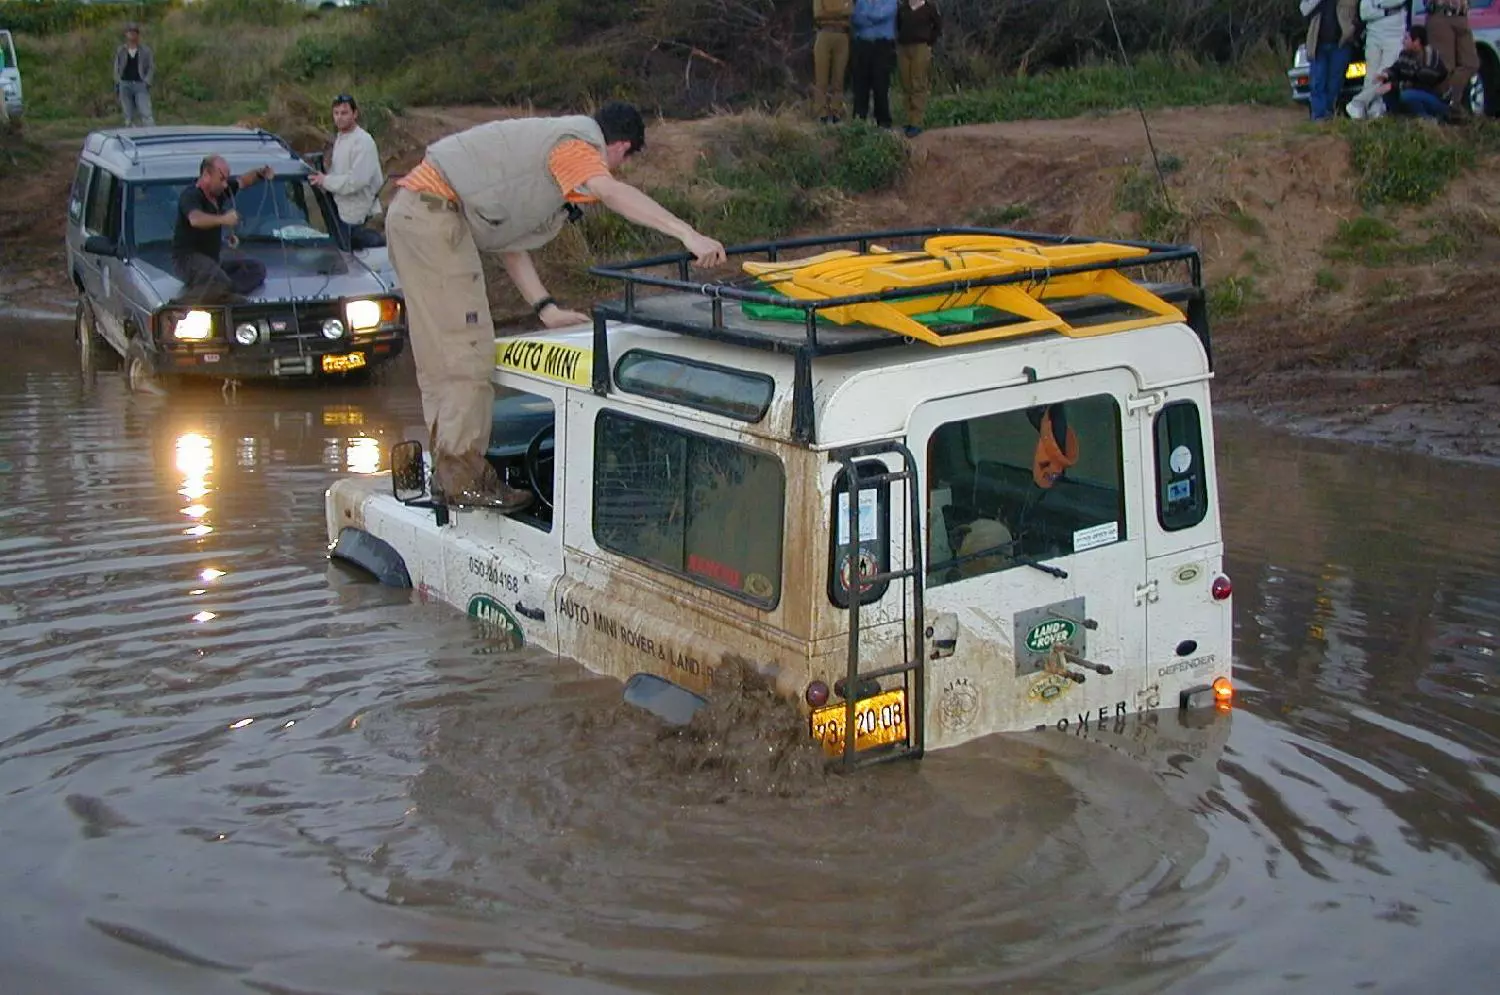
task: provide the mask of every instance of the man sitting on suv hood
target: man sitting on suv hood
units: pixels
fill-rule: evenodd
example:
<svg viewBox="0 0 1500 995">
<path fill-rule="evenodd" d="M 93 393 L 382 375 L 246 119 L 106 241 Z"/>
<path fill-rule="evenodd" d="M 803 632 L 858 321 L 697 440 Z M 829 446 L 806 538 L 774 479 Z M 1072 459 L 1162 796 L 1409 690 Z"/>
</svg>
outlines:
<svg viewBox="0 0 1500 995">
<path fill-rule="evenodd" d="M 275 176 L 272 167 L 267 165 L 236 178 L 231 176 L 227 162 L 220 156 L 208 156 L 201 161 L 199 179 L 180 195 L 172 243 L 173 270 L 184 286 L 179 300 L 184 303 L 243 303 L 248 293 L 261 285 L 267 275 L 264 265 L 253 259 L 235 259 L 220 263 L 221 229 L 234 227 L 239 221 L 238 212 L 232 208 L 232 197 L 242 188 Z"/>
</svg>

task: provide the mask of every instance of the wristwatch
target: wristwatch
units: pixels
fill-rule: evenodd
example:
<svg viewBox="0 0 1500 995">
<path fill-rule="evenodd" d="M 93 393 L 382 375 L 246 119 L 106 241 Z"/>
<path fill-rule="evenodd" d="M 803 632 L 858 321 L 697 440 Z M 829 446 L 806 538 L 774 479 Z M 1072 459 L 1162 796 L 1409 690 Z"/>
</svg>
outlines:
<svg viewBox="0 0 1500 995">
<path fill-rule="evenodd" d="M 556 301 L 552 296 L 548 295 L 535 302 L 532 306 L 535 314 L 539 317 L 544 309 L 550 305 L 555 305 Z"/>
</svg>

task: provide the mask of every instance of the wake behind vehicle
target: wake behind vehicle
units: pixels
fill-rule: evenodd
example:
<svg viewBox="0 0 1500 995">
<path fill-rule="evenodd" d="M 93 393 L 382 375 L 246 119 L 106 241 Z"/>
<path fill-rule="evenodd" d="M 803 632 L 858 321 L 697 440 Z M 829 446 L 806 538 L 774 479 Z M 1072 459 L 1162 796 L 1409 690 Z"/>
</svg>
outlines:
<svg viewBox="0 0 1500 995">
<path fill-rule="evenodd" d="M 907 756 L 1007 730 L 1093 730 L 1154 709 L 1226 705 L 1232 695 L 1230 583 L 1223 575 L 1209 392 L 1209 336 L 1198 255 L 1186 247 L 964 228 L 915 230 L 779 242 L 729 250 L 744 276 L 711 284 L 690 278 L 686 256 L 668 256 L 593 270 L 622 286 L 623 298 L 596 308 L 593 327 L 497 340 L 491 462 L 507 481 L 535 491 L 533 507 L 513 516 L 434 504 L 418 442 L 396 447 L 390 475 L 337 480 L 325 499 L 332 556 L 465 609 L 513 645 L 530 643 L 627 682 L 627 696 L 690 700 L 710 692 L 717 668 L 749 665 L 808 708 L 810 734 L 847 763 Z"/>
<path fill-rule="evenodd" d="M 400 355 L 406 344 L 405 310 L 395 274 L 383 247 L 354 252 L 339 231 L 331 198 L 307 182 L 314 170 L 275 134 L 246 128 L 162 127 L 145 129 L 111 129 L 90 134 L 85 141 L 71 191 L 66 238 L 69 274 L 79 294 L 76 331 L 85 367 L 116 353 L 124 358 L 130 384 L 140 388 L 159 376 L 187 374 L 240 380 L 360 376 Z M 258 260 L 267 268 L 267 278 L 245 304 L 209 306 L 180 300 L 183 286 L 173 272 L 171 246 L 180 193 L 197 179 L 202 158 L 222 155 L 236 176 L 269 164 L 276 176 L 239 191 L 234 204 L 241 217 L 236 248 L 224 247 L 223 259 L 237 255 Z"/>
</svg>

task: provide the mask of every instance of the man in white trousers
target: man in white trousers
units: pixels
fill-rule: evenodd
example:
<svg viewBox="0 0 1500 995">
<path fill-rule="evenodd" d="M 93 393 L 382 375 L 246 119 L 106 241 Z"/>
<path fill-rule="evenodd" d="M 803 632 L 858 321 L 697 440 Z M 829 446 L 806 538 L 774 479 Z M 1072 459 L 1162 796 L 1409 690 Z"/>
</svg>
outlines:
<svg viewBox="0 0 1500 995">
<path fill-rule="evenodd" d="M 1366 69 L 1362 90 L 1347 104 L 1347 113 L 1351 119 L 1374 119 L 1385 114 L 1384 98 L 1376 91 L 1380 75 L 1390 69 L 1401 53 L 1403 40 L 1410 16 L 1410 0 L 1360 0 L 1359 16 L 1364 25 L 1364 54 Z"/>
</svg>

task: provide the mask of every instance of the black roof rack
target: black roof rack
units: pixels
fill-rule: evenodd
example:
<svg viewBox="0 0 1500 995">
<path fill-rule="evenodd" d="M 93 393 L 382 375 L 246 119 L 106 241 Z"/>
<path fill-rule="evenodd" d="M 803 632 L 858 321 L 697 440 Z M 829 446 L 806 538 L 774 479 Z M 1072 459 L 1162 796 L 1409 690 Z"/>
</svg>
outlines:
<svg viewBox="0 0 1500 995">
<path fill-rule="evenodd" d="M 591 267 L 590 274 L 623 284 L 623 298 L 595 305 L 593 391 L 608 395 L 612 380 L 606 327 L 612 320 L 794 356 L 793 436 L 800 442 L 813 442 L 812 358 L 909 345 L 918 339 L 934 346 L 988 342 L 1051 329 L 1083 337 L 1186 317 L 1213 363 L 1200 255 L 1192 246 L 1114 239 L 1098 239 L 980 227 L 925 227 L 840 235 L 785 239 L 728 248 L 727 256 L 760 276 L 708 282 L 689 278 L 692 256 L 684 252 Z M 1017 314 L 991 311 L 982 318 L 922 327 L 909 316 L 923 301 L 975 299 L 1014 301 Z M 1135 283 L 1124 280 L 1119 271 L 1185 263 L 1186 283 Z M 745 312 L 745 305 L 775 307 L 795 320 L 767 320 Z M 952 254 L 923 252 L 921 246 L 947 243 L 961 248 Z M 885 277 L 862 281 L 870 290 L 856 286 L 859 271 L 875 268 Z M 817 271 L 842 270 L 843 283 L 814 275 Z M 919 277 L 891 276 L 904 266 L 923 270 Z M 804 258 L 811 249 L 825 253 L 812 262 Z M 752 256 L 781 266 L 746 262 Z"/>
</svg>

